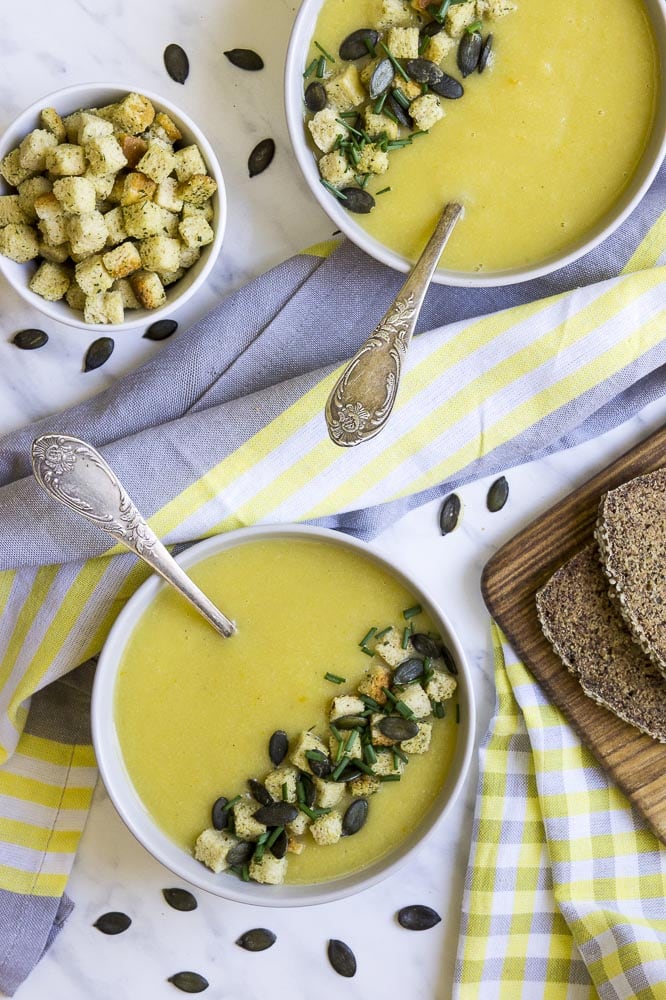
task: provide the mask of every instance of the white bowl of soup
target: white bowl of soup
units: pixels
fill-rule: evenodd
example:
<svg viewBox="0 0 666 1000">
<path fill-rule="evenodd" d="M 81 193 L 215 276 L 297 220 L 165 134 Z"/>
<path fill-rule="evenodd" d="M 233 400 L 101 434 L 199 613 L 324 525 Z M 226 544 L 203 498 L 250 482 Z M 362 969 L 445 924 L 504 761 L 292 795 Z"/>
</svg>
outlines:
<svg viewBox="0 0 666 1000">
<path fill-rule="evenodd" d="M 399 868 L 427 835 L 443 834 L 452 806 L 465 781 L 474 744 L 475 710 L 471 679 L 462 648 L 444 613 L 413 579 L 362 542 L 325 528 L 269 526 L 239 530 L 198 543 L 177 559 L 205 592 L 237 623 L 238 633 L 223 640 L 178 594 L 157 578 L 150 578 L 128 602 L 109 635 L 97 667 L 92 710 L 95 749 L 104 785 L 128 828 L 154 857 L 188 882 L 225 898 L 267 906 L 309 905 L 340 898 L 370 886 Z M 251 878 L 253 859 L 215 871 L 194 856 L 201 835 L 249 843 L 253 858 L 263 838 L 245 829 L 262 805 L 248 789 L 251 778 L 274 791 L 270 800 L 297 803 L 298 828 L 284 857 L 281 884 L 263 884 Z M 352 754 L 335 753 L 329 714 L 335 698 L 348 722 L 354 706 L 371 707 L 375 700 L 339 701 L 358 696 L 358 686 L 384 669 L 390 678 L 385 708 L 357 720 L 361 761 L 383 761 L 385 766 L 364 764 L 365 794 L 353 796 Z M 418 717 L 419 741 L 428 729 L 428 750 L 405 741 L 368 750 L 371 727 L 386 719 L 408 721 Z M 288 776 L 305 734 L 318 736 L 330 753 L 330 773 L 315 781 L 320 762 L 301 757 L 297 795 L 289 795 Z M 398 661 L 423 659 L 422 678 L 397 688 L 392 680 L 405 680 L 378 655 L 380 644 Z M 318 820 L 328 830 L 341 822 L 330 814 L 345 818 L 343 837 L 323 844 L 310 830 Z M 447 693 L 425 710 L 408 710 L 435 682 Z M 243 804 L 232 808 L 234 827 L 220 830 L 219 804 L 222 799 Z M 270 737 L 282 730 L 290 747 L 281 764 Z M 427 637 L 447 650 L 442 662 L 422 654 Z M 318 809 L 319 792 L 341 796 L 335 808 Z M 321 780 L 316 801 L 303 802 L 302 777 L 311 790 Z M 263 836 L 264 849 L 273 868 L 272 849 Z M 357 810 L 351 826 L 347 821 L 350 804 Z M 352 729 L 338 733 L 346 746 Z M 395 777 L 370 778 L 373 770 Z M 357 830 L 359 807 L 365 814 Z M 372 691 L 381 702 L 380 686 Z"/>
<path fill-rule="evenodd" d="M 374 258 L 400 271 L 407 271 L 423 248 L 445 203 L 459 201 L 465 210 L 435 272 L 435 282 L 467 286 L 503 285 L 534 278 L 571 263 L 610 235 L 634 209 L 654 179 L 666 151 L 666 97 L 661 71 L 666 62 L 666 11 L 660 0 L 629 0 L 607 4 L 586 0 L 564 9 L 556 0 L 529 3 L 524 0 L 474 0 L 450 5 L 436 49 L 429 50 L 426 32 L 436 26 L 429 11 L 417 13 L 407 0 L 303 0 L 294 25 L 286 63 L 285 100 L 288 126 L 295 156 L 312 193 L 338 229 Z M 404 68 L 416 51 L 465 90 L 460 98 L 428 97 L 445 114 L 423 135 L 410 112 L 424 95 Z M 458 64 L 461 39 L 478 32 L 483 48 L 492 33 L 492 43 L 482 73 L 476 68 L 464 77 Z M 389 58 L 381 43 L 401 54 L 391 83 L 378 98 L 370 94 L 373 60 Z M 304 104 L 305 88 L 321 82 L 332 118 L 312 135 L 309 128 L 315 113 Z M 340 44 L 358 29 L 375 29 L 380 38 L 355 60 L 340 58 Z M 348 211 L 340 194 L 363 185 L 375 203 L 367 215 Z M 397 87 L 409 124 L 392 121 L 401 109 L 392 100 Z M 403 35 L 392 35 L 385 22 L 392 16 Z M 455 38 L 460 26 L 463 9 L 473 21 Z M 330 81 L 344 72 L 349 74 L 341 89 Z M 517 8 L 496 19 L 492 11 L 513 6 Z M 366 117 L 365 111 L 383 116 L 389 108 L 389 121 Z M 366 145 L 380 148 L 378 159 L 366 153 Z M 314 89 L 314 108 L 325 99 Z"/>
</svg>

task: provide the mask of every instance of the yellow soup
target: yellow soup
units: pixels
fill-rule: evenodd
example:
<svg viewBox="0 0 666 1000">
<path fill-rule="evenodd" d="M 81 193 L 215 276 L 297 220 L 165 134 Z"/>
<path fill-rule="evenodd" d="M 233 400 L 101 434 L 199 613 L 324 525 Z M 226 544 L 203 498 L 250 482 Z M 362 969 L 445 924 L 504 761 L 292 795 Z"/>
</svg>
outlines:
<svg viewBox="0 0 666 1000">
<path fill-rule="evenodd" d="M 206 593 L 239 623 L 239 635 L 224 641 L 171 590 L 162 591 L 139 620 L 128 641 L 119 670 L 115 699 L 116 725 L 127 771 L 148 812 L 171 839 L 189 851 L 199 833 L 210 824 L 211 806 L 218 796 L 232 797 L 247 790 L 247 778 L 263 778 L 272 768 L 267 749 L 271 733 L 283 728 L 293 740 L 310 726 L 325 737 L 331 698 L 354 691 L 372 661 L 358 646 L 370 627 L 404 626 L 403 610 L 414 606 L 414 597 L 393 576 L 359 552 L 316 540 L 291 538 L 251 541 L 206 559 L 188 572 Z M 328 880 L 364 868 L 394 848 L 426 815 L 443 784 L 456 745 L 456 701 L 448 701 L 446 718 L 433 720 L 431 751 L 411 758 L 401 781 L 383 784 L 369 800 L 369 818 L 360 832 L 331 846 L 318 846 L 307 832 L 303 838 L 306 848 L 301 855 L 289 854 L 287 882 L 304 884 Z M 433 628 L 425 612 L 414 619 L 417 632 Z M 338 686 L 323 678 L 327 672 L 347 678 Z"/>
<path fill-rule="evenodd" d="M 631 179 L 648 142 L 654 119 L 659 77 L 658 57 L 652 28 L 642 0 L 578 0 L 570 5 L 557 0 L 517 0 L 518 9 L 497 21 L 484 21 L 483 34 L 494 33 L 492 56 L 483 74 L 474 72 L 463 81 L 465 92 L 461 100 L 440 100 L 446 116 L 407 147 L 390 152 L 388 173 L 371 178 L 366 189 L 373 194 L 390 185 L 391 191 L 380 195 L 371 214 L 353 216 L 371 235 L 395 251 L 413 260 L 421 251 L 445 202 L 455 199 L 464 205 L 466 214 L 455 230 L 440 265 L 465 272 L 496 271 L 535 264 L 567 251 L 603 220 Z M 342 68 L 337 54 L 340 43 L 351 31 L 377 23 L 379 0 L 325 0 L 313 37 L 337 57 L 331 72 Z M 442 69 L 461 80 L 454 49 L 442 63 Z M 312 46 L 308 61 L 319 51 Z"/>
</svg>

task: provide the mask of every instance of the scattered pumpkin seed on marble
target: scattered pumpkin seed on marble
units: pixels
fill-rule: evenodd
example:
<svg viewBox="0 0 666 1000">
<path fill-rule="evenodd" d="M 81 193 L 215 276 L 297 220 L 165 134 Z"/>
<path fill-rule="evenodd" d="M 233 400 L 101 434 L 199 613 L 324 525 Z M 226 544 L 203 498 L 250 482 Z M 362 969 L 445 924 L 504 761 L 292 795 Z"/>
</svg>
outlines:
<svg viewBox="0 0 666 1000">
<path fill-rule="evenodd" d="M 96 369 L 102 366 L 110 357 L 114 349 L 114 342 L 112 338 L 108 337 L 101 337 L 93 342 L 86 353 L 84 360 L 84 366 L 83 371 L 88 372 Z"/>
<path fill-rule="evenodd" d="M 167 981 L 171 983 L 183 992 L 194 994 L 202 992 L 208 988 L 209 984 L 208 980 L 200 974 L 190 971 L 181 971 L 168 978 Z"/>
<path fill-rule="evenodd" d="M 17 332 L 11 342 L 17 347 L 23 350 L 32 350 L 37 349 L 45 345 L 48 341 L 48 335 L 44 331 L 37 329 L 29 328 Z"/>
<path fill-rule="evenodd" d="M 357 833 L 364 825 L 367 819 L 369 808 L 368 800 L 360 796 L 351 803 L 345 812 L 342 823 L 342 832 L 343 836 L 351 836 Z"/>
<path fill-rule="evenodd" d="M 142 338 L 154 341 L 161 341 L 171 336 L 178 329 L 178 323 L 173 320 L 161 320 L 149 325 Z"/>
<path fill-rule="evenodd" d="M 398 921 L 403 928 L 416 931 L 426 930 L 431 928 L 441 921 L 440 915 L 433 909 L 424 905 L 413 905 L 402 908 L 398 912 L 397 917 Z"/>
<path fill-rule="evenodd" d="M 248 71 L 259 71 L 264 68 L 264 62 L 260 55 L 253 50 L 245 48 L 235 48 L 231 50 L 224 51 L 224 54 L 231 63 L 238 68 Z"/>
<path fill-rule="evenodd" d="M 254 928 L 242 934 L 235 943 L 240 947 L 247 951 L 254 952 L 260 952 L 268 949 L 276 942 L 277 938 L 275 933 L 265 928 Z"/>
<path fill-rule="evenodd" d="M 447 496 L 443 502 L 440 510 L 439 517 L 440 532 L 443 536 L 453 531 L 457 526 L 461 509 L 461 502 L 458 494 L 452 493 Z"/>
<path fill-rule="evenodd" d="M 504 507 L 508 499 L 509 493 L 509 485 L 507 480 L 503 475 L 493 482 L 488 491 L 487 498 L 487 507 L 490 512 L 498 512 Z"/>
<path fill-rule="evenodd" d="M 265 171 L 273 160 L 275 153 L 275 141 L 271 138 L 266 138 L 258 143 L 251 152 L 248 159 L 248 171 L 251 178 Z"/>
<path fill-rule="evenodd" d="M 111 911 L 102 915 L 94 922 L 93 926 L 101 932 L 107 935 L 116 935 L 122 933 L 128 929 L 132 922 L 130 917 L 125 913 L 118 911 Z"/>
<path fill-rule="evenodd" d="M 187 890 L 179 887 L 174 887 L 162 890 L 163 897 L 169 906 L 176 910 L 183 912 L 189 912 L 197 909 L 197 901 L 193 894 Z"/>
<path fill-rule="evenodd" d="M 281 764 L 287 755 L 289 744 L 288 738 L 286 732 L 282 730 L 277 730 L 271 735 L 269 743 L 269 756 L 273 764 L 277 767 Z"/>
<path fill-rule="evenodd" d="M 328 944 L 327 953 L 329 961 L 335 972 L 344 977 L 351 978 L 356 974 L 357 968 L 357 963 L 354 953 L 348 945 L 342 941 L 337 939 L 331 939 Z"/>
<path fill-rule="evenodd" d="M 184 84 L 189 74 L 189 59 L 184 49 L 179 45 L 175 43 L 171 43 L 165 48 L 163 56 L 165 67 L 170 77 L 177 83 Z"/>
</svg>

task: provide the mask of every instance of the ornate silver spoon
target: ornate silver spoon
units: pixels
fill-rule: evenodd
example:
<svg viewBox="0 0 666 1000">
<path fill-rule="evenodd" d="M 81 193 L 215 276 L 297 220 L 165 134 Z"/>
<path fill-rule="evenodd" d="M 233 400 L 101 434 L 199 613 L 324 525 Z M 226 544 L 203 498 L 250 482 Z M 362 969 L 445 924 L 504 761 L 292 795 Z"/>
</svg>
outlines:
<svg viewBox="0 0 666 1000">
<path fill-rule="evenodd" d="M 36 480 L 47 493 L 110 535 L 144 561 L 187 599 L 200 614 L 224 637 L 232 636 L 236 631 L 236 625 L 226 617 L 192 581 L 169 553 L 143 518 L 108 464 L 90 444 L 71 436 L 47 433 L 37 438 L 32 444 L 32 464 Z"/>
<path fill-rule="evenodd" d="M 402 368 L 426 292 L 442 251 L 463 211 L 459 204 L 451 203 L 446 205 L 431 237 L 393 303 L 374 331 L 349 362 L 333 389 L 326 403 L 325 414 L 329 435 L 334 443 L 343 447 L 351 447 L 370 439 L 381 431 L 388 419 L 396 398 Z"/>
</svg>

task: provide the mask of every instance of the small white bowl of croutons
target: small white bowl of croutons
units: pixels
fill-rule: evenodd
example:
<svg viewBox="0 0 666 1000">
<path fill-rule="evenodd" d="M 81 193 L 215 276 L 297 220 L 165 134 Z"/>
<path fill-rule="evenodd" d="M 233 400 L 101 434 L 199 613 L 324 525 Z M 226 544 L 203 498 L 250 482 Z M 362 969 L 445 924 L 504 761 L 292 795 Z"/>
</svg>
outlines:
<svg viewBox="0 0 666 1000">
<path fill-rule="evenodd" d="M 53 320 L 87 330 L 127 329 L 153 324 L 189 299 L 205 281 L 220 251 L 227 215 L 224 183 L 218 159 L 203 133 L 185 113 L 158 95 L 141 88 L 99 83 L 73 86 L 45 96 L 20 114 L 0 138 L 0 272 L 26 301 Z"/>
</svg>

